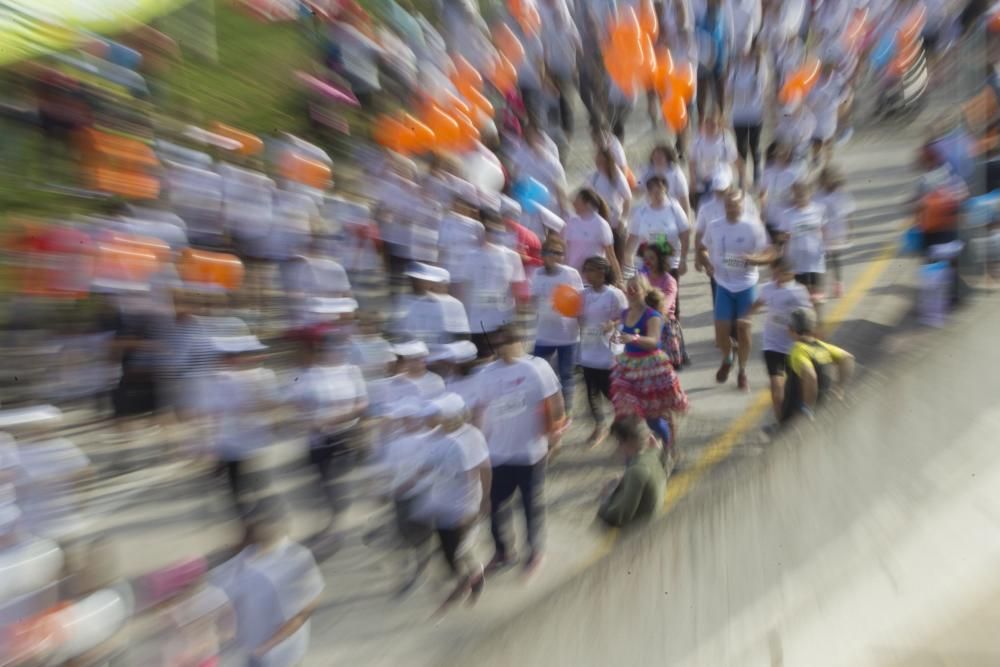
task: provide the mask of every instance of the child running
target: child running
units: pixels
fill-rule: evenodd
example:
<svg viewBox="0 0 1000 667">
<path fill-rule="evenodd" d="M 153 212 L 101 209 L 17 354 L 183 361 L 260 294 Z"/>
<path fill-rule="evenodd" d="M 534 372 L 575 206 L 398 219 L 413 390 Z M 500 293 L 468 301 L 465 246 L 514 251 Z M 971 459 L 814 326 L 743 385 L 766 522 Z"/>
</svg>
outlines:
<svg viewBox="0 0 1000 667">
<path fill-rule="evenodd" d="M 663 443 L 668 469 L 676 463 L 677 456 L 673 434 L 672 412 L 687 412 L 688 399 L 661 345 L 664 316 L 651 305 L 661 306 L 663 299 L 661 293 L 650 286 L 647 278 L 640 273 L 629 279 L 626 286 L 627 308 L 621 314 L 619 341 L 624 344 L 624 352 L 619 355 L 612 371 L 612 400 L 617 418 L 632 415 L 641 416 Z"/>
</svg>

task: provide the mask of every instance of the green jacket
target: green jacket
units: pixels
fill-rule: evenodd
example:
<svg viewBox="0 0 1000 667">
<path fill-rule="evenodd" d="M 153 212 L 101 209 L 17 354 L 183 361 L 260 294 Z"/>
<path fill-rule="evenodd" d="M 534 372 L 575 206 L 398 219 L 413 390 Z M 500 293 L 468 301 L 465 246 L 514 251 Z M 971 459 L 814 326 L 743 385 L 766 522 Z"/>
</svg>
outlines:
<svg viewBox="0 0 1000 667">
<path fill-rule="evenodd" d="M 598 516 L 607 524 L 617 527 L 625 526 L 635 521 L 647 519 L 653 516 L 662 505 L 666 482 L 666 475 L 660 459 L 660 451 L 653 449 L 645 449 L 628 463 L 624 475 L 616 488 L 599 509 Z"/>
</svg>

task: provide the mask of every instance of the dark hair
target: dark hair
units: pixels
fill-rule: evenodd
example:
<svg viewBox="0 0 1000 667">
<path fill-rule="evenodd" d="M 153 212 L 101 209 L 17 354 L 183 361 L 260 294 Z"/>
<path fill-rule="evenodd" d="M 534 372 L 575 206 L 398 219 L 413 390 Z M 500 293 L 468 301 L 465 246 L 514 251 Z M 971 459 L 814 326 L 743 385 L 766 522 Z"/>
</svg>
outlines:
<svg viewBox="0 0 1000 667">
<path fill-rule="evenodd" d="M 607 284 L 611 284 L 615 278 L 610 264 L 605 257 L 595 255 L 587 258 L 583 264 L 583 268 L 585 271 L 588 267 L 592 267 L 601 271 L 604 276 L 604 282 Z"/>
<path fill-rule="evenodd" d="M 597 166 L 597 162 L 596 158 L 602 158 L 608 167 L 608 174 L 609 178 L 612 178 L 615 171 L 621 171 L 620 167 L 615 160 L 609 148 L 603 146 L 597 148 L 595 152 L 595 167 Z"/>
<path fill-rule="evenodd" d="M 816 326 L 816 318 L 815 311 L 811 308 L 799 308 L 791 313 L 789 320 L 790 328 L 799 335 L 812 334 Z"/>
<path fill-rule="evenodd" d="M 770 267 L 773 272 L 781 272 L 786 273 L 792 271 L 791 260 L 783 254 L 778 256 L 771 262 Z"/>
<path fill-rule="evenodd" d="M 620 442 L 637 444 L 640 448 L 648 441 L 649 435 L 648 427 L 645 421 L 641 418 L 634 415 L 630 415 L 615 420 L 611 426 L 610 432 L 613 437 Z"/>
<path fill-rule="evenodd" d="M 650 151 L 650 163 L 652 163 L 653 157 L 658 153 L 662 153 L 668 163 L 673 164 L 677 163 L 678 159 L 678 154 L 676 148 L 670 144 L 658 144 Z"/>
<path fill-rule="evenodd" d="M 662 244 L 652 241 L 643 245 L 643 252 L 648 251 L 652 251 L 656 256 L 657 260 L 656 265 L 657 271 L 664 274 L 670 272 L 669 261 L 670 256 L 666 251 Z"/>
<path fill-rule="evenodd" d="M 668 184 L 666 178 L 659 174 L 654 173 L 647 177 L 644 184 L 647 188 L 651 185 L 655 183 L 660 183 L 664 188 L 668 188 Z"/>
<path fill-rule="evenodd" d="M 604 220 L 609 220 L 609 210 L 607 204 L 597 192 L 590 188 L 581 188 L 578 193 L 577 196 L 592 206 Z"/>
<path fill-rule="evenodd" d="M 495 349 L 508 344 L 520 341 L 522 337 L 517 325 L 513 323 L 506 323 L 490 334 L 489 338 L 491 346 Z"/>
<path fill-rule="evenodd" d="M 768 145 L 765 151 L 765 159 L 769 162 L 775 159 L 777 155 L 779 148 L 779 142 L 775 141 Z"/>
</svg>

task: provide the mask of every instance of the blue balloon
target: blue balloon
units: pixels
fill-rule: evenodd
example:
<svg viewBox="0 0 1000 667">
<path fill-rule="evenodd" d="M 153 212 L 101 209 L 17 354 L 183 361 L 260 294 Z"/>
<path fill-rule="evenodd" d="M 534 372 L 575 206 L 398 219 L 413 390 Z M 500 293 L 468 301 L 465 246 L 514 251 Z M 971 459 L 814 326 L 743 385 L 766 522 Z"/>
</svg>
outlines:
<svg viewBox="0 0 1000 667">
<path fill-rule="evenodd" d="M 901 252 L 905 255 L 913 255 L 920 254 L 923 249 L 923 233 L 919 228 L 914 226 L 906 230 L 903 235 L 901 246 Z"/>
<path fill-rule="evenodd" d="M 892 32 L 885 35 L 872 52 L 870 57 L 872 63 L 875 68 L 880 70 L 887 66 L 892 60 L 896 51 L 896 46 L 895 33 Z"/>
<path fill-rule="evenodd" d="M 113 64 L 121 66 L 131 70 L 135 70 L 142 64 L 142 55 L 137 51 L 121 44 L 113 42 L 107 42 L 107 54 L 106 59 Z"/>
<path fill-rule="evenodd" d="M 532 178 L 518 181 L 514 186 L 512 192 L 514 199 L 518 201 L 525 213 L 533 213 L 537 212 L 539 206 L 548 206 L 550 199 L 550 194 L 547 188 L 537 180 Z"/>
</svg>

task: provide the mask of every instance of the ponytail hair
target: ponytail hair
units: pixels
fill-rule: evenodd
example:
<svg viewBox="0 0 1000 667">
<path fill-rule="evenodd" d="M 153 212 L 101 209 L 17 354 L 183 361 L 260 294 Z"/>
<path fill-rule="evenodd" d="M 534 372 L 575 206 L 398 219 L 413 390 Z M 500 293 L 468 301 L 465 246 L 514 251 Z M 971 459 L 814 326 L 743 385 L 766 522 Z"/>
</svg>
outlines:
<svg viewBox="0 0 1000 667">
<path fill-rule="evenodd" d="M 583 188 L 579 191 L 577 196 L 587 203 L 592 206 L 603 219 L 609 220 L 609 210 L 607 204 L 599 194 L 591 188 Z"/>
</svg>

